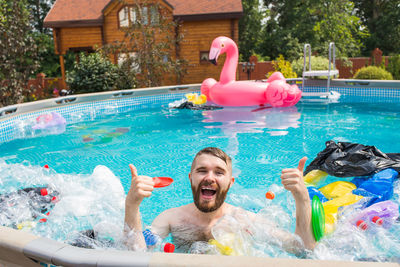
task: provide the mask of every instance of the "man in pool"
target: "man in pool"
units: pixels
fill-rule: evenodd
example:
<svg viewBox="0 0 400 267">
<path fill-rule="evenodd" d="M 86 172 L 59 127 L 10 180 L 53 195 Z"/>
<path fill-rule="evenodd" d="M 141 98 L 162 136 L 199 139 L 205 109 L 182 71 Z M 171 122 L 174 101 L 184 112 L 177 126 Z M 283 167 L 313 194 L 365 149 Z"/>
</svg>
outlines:
<svg viewBox="0 0 400 267">
<path fill-rule="evenodd" d="M 189 177 L 192 189 L 194 202 L 184 206 L 168 209 L 156 217 L 151 226 L 152 233 L 164 238 L 171 233 L 175 246 L 181 250 L 188 250 L 195 241 L 208 241 L 213 238 L 211 231 L 212 227 L 216 225 L 217 221 L 227 215 L 240 214 L 247 218 L 254 218 L 256 214 L 234 206 L 225 202 L 226 195 L 235 180 L 232 176 L 232 163 L 230 157 L 219 148 L 207 147 L 198 152 L 193 160 Z M 314 249 L 315 241 L 311 226 L 311 207 L 308 192 L 303 180 L 303 170 L 307 158 L 303 157 L 300 161 L 297 168 L 286 169 L 282 170 L 281 181 L 284 187 L 292 193 L 296 204 L 296 224 L 295 235 L 279 229 L 272 231 L 284 249 L 295 254 L 299 254 L 305 249 Z M 130 163 L 132 178 L 131 187 L 126 198 L 125 207 L 125 231 L 128 247 L 133 250 L 146 250 L 146 245 L 142 230 L 142 223 L 139 208 L 143 198 L 151 196 L 154 186 L 153 178 L 146 176 L 139 176 L 135 167 Z M 275 227 L 269 224 L 264 227 Z"/>
</svg>

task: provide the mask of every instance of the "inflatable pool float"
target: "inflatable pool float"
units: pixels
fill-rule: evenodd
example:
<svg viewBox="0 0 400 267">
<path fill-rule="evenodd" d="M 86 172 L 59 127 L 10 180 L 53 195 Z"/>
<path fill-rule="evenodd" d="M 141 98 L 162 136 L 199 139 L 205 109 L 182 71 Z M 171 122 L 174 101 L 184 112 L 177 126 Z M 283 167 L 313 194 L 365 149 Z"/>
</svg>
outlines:
<svg viewBox="0 0 400 267">
<path fill-rule="evenodd" d="M 58 113 L 54 112 L 50 113 L 41 115 L 36 118 L 36 121 L 34 126 L 32 126 L 32 129 L 37 130 L 43 130 L 48 129 L 59 126 L 63 126 L 67 123 L 64 117 Z"/>
<path fill-rule="evenodd" d="M 227 106 L 249 106 L 269 104 L 274 107 L 286 107 L 295 105 L 301 97 L 301 92 L 296 85 L 289 85 L 283 75 L 279 72 L 275 72 L 268 78 L 267 82 L 241 81 L 236 81 L 236 71 L 238 63 L 238 48 L 235 42 L 228 37 L 220 36 L 213 40 L 209 54 L 209 60 L 214 64 L 216 64 L 218 57 L 225 53 L 227 54 L 225 63 L 221 72 L 219 82 L 211 78 L 204 80 L 201 86 L 201 92 L 210 100 L 218 105 Z"/>
<path fill-rule="evenodd" d="M 350 219 L 350 223 L 359 227 L 362 223 L 361 229 L 366 230 L 370 225 L 374 224 L 378 226 L 381 226 L 386 229 L 389 229 L 399 216 L 399 206 L 395 203 L 389 200 L 376 203 L 361 211 L 356 215 Z"/>
</svg>

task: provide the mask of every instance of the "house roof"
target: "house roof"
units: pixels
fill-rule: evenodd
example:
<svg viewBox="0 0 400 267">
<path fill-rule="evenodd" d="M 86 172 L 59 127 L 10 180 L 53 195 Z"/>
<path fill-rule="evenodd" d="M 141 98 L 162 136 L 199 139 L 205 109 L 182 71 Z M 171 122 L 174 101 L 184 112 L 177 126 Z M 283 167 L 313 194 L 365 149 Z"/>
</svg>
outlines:
<svg viewBox="0 0 400 267">
<path fill-rule="evenodd" d="M 56 0 L 56 1 L 44 20 L 44 26 L 53 28 L 62 27 L 96 26 L 99 26 L 103 24 L 103 12 L 110 2 L 115 0 Z M 174 17 L 184 20 L 206 20 L 226 18 L 237 18 L 241 17 L 243 9 L 241 0 L 166 0 L 173 8 L 173 13 Z"/>
<path fill-rule="evenodd" d="M 167 0 L 174 8 L 174 17 L 179 17 L 185 20 L 206 20 L 224 18 L 237 18 L 241 17 L 243 11 L 242 6 L 242 0 Z"/>
<path fill-rule="evenodd" d="M 44 20 L 44 27 L 57 27 L 62 26 L 67 24 L 71 24 L 70 26 L 85 24 L 85 26 L 91 26 L 102 25 L 103 21 L 103 17 L 102 12 L 103 8 L 111 1 L 109 0 L 56 0 L 55 4 L 54 4 Z"/>
</svg>

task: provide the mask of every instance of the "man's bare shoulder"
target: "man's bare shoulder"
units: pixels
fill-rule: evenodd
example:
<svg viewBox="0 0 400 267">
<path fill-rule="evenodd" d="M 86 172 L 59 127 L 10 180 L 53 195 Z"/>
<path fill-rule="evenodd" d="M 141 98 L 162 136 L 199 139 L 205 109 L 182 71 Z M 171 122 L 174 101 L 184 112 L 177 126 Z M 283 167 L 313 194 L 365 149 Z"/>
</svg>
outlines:
<svg viewBox="0 0 400 267">
<path fill-rule="evenodd" d="M 184 220 L 185 216 L 185 214 L 188 214 L 187 210 L 191 209 L 190 208 L 190 204 L 182 206 L 168 209 L 164 211 L 156 217 L 152 224 L 152 231 L 163 237 L 163 238 L 167 236 L 173 226 Z"/>
<path fill-rule="evenodd" d="M 191 204 L 186 204 L 188 205 L 185 205 L 173 208 L 168 209 L 162 212 L 157 218 L 158 218 L 169 221 L 170 224 L 174 222 L 175 221 L 180 220 L 190 212 L 191 208 Z"/>
</svg>

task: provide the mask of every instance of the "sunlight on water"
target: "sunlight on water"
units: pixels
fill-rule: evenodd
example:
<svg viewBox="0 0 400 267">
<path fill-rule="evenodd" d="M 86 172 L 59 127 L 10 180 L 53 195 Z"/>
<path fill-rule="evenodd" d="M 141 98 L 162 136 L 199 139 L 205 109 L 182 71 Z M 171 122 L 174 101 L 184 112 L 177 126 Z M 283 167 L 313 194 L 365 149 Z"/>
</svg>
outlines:
<svg viewBox="0 0 400 267">
<path fill-rule="evenodd" d="M 124 249 L 121 239 L 124 213 L 124 198 L 130 186 L 130 172 L 127 164 L 134 163 L 140 174 L 152 176 L 168 176 L 174 178 L 174 183 L 168 187 L 155 190 L 151 198 L 144 200 L 141 207 L 143 221 L 148 226 L 162 210 L 190 203 L 192 198 L 188 175 L 192 159 L 198 150 L 207 146 L 217 146 L 226 151 L 233 159 L 233 173 L 236 179 L 227 199 L 229 203 L 257 213 L 260 217 L 272 222 L 284 230 L 293 232 L 295 227 L 295 203 L 290 193 L 286 191 L 280 183 L 280 173 L 283 168 L 296 167 L 300 158 L 307 156 L 310 162 L 325 146 L 325 140 L 352 142 L 375 146 L 384 152 L 400 152 L 400 142 L 392 142 L 398 139 L 400 105 L 353 103 L 313 104 L 303 103 L 291 108 L 228 108 L 204 111 L 168 109 L 167 105 L 113 115 L 113 109 L 97 119 L 87 119 L 86 114 L 75 114 L 75 122 L 47 131 L 33 128 L 35 120 L 19 121 L 19 139 L 0 145 L 0 212 L 0 224 L 72 244 L 79 243 L 90 243 L 89 247 Z M 361 231 L 344 219 L 338 223 L 336 231 L 321 240 L 314 251 L 306 256 L 315 259 L 389 261 L 396 261 L 400 251 L 400 222 L 396 221 L 390 229 L 371 228 L 367 231 Z M 278 240 L 274 240 L 271 227 L 258 223 L 250 225 L 251 235 L 243 231 L 241 224 L 234 218 L 224 218 L 228 223 L 220 223 L 213 233 L 226 243 L 233 247 L 237 254 L 279 257 L 295 257 L 285 252 Z M 20 192 L 23 188 L 44 186 L 59 193 L 57 202 L 40 199 L 33 204 L 28 193 Z M 220 253 L 207 243 L 197 242 L 191 249 L 192 253 Z M 393 201 L 399 204 L 400 184 L 395 181 Z M 97 241 L 92 240 L 82 233 L 93 228 L 98 235 Z M 267 191 L 275 192 L 275 197 L 272 201 L 264 198 Z M 353 178 L 342 178 L 347 182 Z"/>
</svg>

